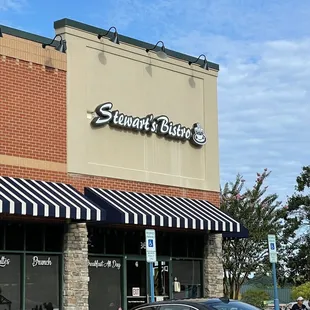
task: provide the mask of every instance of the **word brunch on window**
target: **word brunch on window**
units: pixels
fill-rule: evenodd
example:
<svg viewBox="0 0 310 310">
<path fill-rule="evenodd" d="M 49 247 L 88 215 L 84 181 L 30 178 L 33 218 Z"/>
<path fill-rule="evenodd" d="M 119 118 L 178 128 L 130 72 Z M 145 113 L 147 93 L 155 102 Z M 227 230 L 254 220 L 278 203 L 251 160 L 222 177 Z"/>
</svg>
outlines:
<svg viewBox="0 0 310 310">
<path fill-rule="evenodd" d="M 52 264 L 51 258 L 49 257 L 46 259 L 39 259 L 39 257 L 37 256 L 33 256 L 32 261 L 32 267 L 43 266 L 51 266 Z"/>
<path fill-rule="evenodd" d="M 207 139 L 204 131 L 199 123 L 196 123 L 190 128 L 171 122 L 167 116 L 163 115 L 155 117 L 152 113 L 142 118 L 123 114 L 116 110 L 112 111 L 113 105 L 110 101 L 97 106 L 95 110 L 95 115 L 91 121 L 91 126 L 96 127 L 100 127 L 108 124 L 111 126 L 138 131 L 138 132 L 161 135 L 171 139 L 185 141 L 187 140 L 196 146 L 202 146 L 206 143 Z"/>
</svg>

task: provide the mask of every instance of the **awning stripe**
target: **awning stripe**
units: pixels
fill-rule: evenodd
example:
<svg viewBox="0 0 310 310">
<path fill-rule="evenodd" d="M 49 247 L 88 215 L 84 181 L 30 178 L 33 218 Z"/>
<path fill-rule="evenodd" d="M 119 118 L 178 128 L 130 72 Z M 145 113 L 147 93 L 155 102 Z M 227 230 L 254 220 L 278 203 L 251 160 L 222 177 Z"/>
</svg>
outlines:
<svg viewBox="0 0 310 310">
<path fill-rule="evenodd" d="M 220 216 L 219 218 L 218 214 L 214 214 L 206 207 L 202 207 L 199 201 L 184 199 L 181 198 L 181 200 L 188 204 L 190 204 L 191 208 L 197 212 L 197 214 L 198 214 L 207 220 L 208 224 L 208 230 L 221 231 L 225 231 L 226 228 L 225 225 L 221 225 L 224 223 L 220 222 L 219 224 Z M 218 220 L 214 222 L 212 219 L 213 219 L 215 218 Z"/>
<path fill-rule="evenodd" d="M 213 205 L 207 201 L 198 201 L 200 200 L 196 201 L 201 204 L 202 204 L 203 207 L 207 207 L 213 214 L 216 214 L 225 221 L 229 223 L 230 225 L 230 231 L 232 230 L 234 225 L 237 226 L 237 231 L 240 231 L 240 223 L 235 220 Z"/>
<path fill-rule="evenodd" d="M 101 207 L 107 211 L 107 221 L 112 223 L 123 224 L 129 224 L 149 226 L 167 227 L 188 229 L 203 230 L 218 232 L 224 232 L 239 233 L 248 231 L 242 225 L 209 202 L 204 200 L 192 199 L 180 197 L 174 197 L 159 195 L 105 189 L 104 189 L 85 187 L 85 195 Z"/>
<path fill-rule="evenodd" d="M 222 231 L 226 231 L 227 228 L 226 227 L 227 222 L 223 218 L 220 212 L 215 213 L 211 210 L 213 209 L 207 206 L 209 205 L 205 205 L 203 201 L 193 201 L 193 205 L 197 208 L 198 211 L 203 210 L 208 214 L 209 218 L 216 216 L 218 220 L 215 230 L 218 231 L 218 230 Z"/>
<path fill-rule="evenodd" d="M 197 225 L 197 229 L 204 230 L 210 230 L 211 228 L 211 223 L 210 219 L 203 214 L 202 215 L 198 209 L 198 212 L 194 206 L 191 210 L 191 214 L 195 216 L 193 224 L 195 225 L 194 230 Z M 172 197 L 166 197 L 173 202 L 178 206 L 180 206 L 186 210 L 188 209 L 188 205 L 179 198 L 180 199 L 175 199 Z M 205 227 L 205 220 L 207 224 L 207 227 Z"/>
<path fill-rule="evenodd" d="M 174 215 L 169 208 L 167 211 L 166 209 L 164 213 L 161 204 L 156 201 L 151 201 L 147 195 L 142 194 L 138 195 L 135 193 L 130 193 L 131 196 L 135 197 L 136 200 L 139 205 L 139 201 L 143 201 L 144 205 L 147 206 L 148 209 L 151 214 L 159 214 L 159 223 L 157 223 L 157 226 L 164 227 L 168 226 L 169 228 L 172 224 L 172 220 L 174 216 Z M 156 225 L 155 217 L 154 215 L 154 220 L 150 224 L 152 225 Z"/>
<path fill-rule="evenodd" d="M 8 177 L 0 177 L 0 213 L 4 213 L 20 215 L 27 215 L 45 217 L 63 218 L 79 220 L 101 221 L 105 219 L 105 211 L 100 208 L 93 202 L 70 185 L 59 183 Z"/>
</svg>

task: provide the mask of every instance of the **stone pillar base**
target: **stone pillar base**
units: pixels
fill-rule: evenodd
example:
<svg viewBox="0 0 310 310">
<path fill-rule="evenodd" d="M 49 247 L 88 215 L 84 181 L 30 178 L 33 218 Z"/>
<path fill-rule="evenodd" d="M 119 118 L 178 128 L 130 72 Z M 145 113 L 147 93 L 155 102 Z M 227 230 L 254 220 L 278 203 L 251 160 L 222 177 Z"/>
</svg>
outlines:
<svg viewBox="0 0 310 310">
<path fill-rule="evenodd" d="M 222 250 L 222 234 L 209 234 L 205 236 L 204 255 L 204 297 L 223 297 L 223 273 Z"/>
<path fill-rule="evenodd" d="M 65 236 L 64 245 L 64 281 L 63 304 L 63 310 L 88 310 L 88 284 L 89 280 L 88 267 L 88 236 L 86 223 L 73 223 L 68 225 L 68 231 Z"/>
</svg>

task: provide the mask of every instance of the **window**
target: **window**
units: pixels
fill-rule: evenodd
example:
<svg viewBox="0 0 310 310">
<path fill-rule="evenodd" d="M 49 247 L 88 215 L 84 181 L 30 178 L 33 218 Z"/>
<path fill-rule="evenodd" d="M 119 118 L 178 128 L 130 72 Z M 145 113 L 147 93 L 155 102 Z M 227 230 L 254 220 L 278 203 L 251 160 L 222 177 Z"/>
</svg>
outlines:
<svg viewBox="0 0 310 310">
<path fill-rule="evenodd" d="M 20 310 L 23 302 L 26 310 L 59 308 L 60 272 L 60 257 L 57 255 L 42 255 L 30 254 L 30 252 L 40 251 L 61 252 L 62 249 L 64 226 L 62 225 L 32 223 L 28 222 L 27 224 L 15 222 L 2 222 L 0 225 L 0 249 L 7 251 L 7 253 L 0 253 L 0 291 L 1 299 L 7 302 L 5 305 L 0 305 L 0 310 L 8 309 L 11 303 L 11 310 Z M 9 253 L 12 251 L 26 251 L 25 262 L 24 266 L 24 256 Z M 25 273 L 25 288 L 20 280 L 22 273 Z M 22 292 L 24 289 L 25 295 L 24 301 Z"/>
<path fill-rule="evenodd" d="M 59 281 L 60 283 L 59 274 L 59 257 L 55 255 L 26 255 L 26 272 L 25 303 L 25 310 L 39 309 L 48 307 L 48 310 L 51 306 L 54 308 L 59 308 Z"/>
<path fill-rule="evenodd" d="M 219 301 L 210 299 L 209 300 L 200 302 L 201 305 L 202 303 L 205 307 L 206 305 L 208 309 L 215 310 L 259 310 L 258 308 L 249 304 L 239 301 L 232 301 L 224 302 L 220 300 Z"/>
<path fill-rule="evenodd" d="M 169 294 L 170 290 L 169 271 L 169 262 L 162 261 L 158 261 L 152 264 L 154 269 L 154 284 L 155 296 L 162 296 L 165 298 L 163 299 L 168 299 L 170 295 Z"/>
<path fill-rule="evenodd" d="M 101 228 L 95 227 L 92 227 L 88 228 L 88 247 L 89 253 L 104 254 L 105 252 L 105 237 L 104 230 Z"/>
<path fill-rule="evenodd" d="M 6 234 L 5 232 L 6 237 L 5 244 L 5 249 L 8 250 L 20 250 L 20 251 L 24 250 L 24 227 L 22 224 L 16 223 L 8 223 L 5 228 L 6 230 Z"/>
<path fill-rule="evenodd" d="M 7 254 L 0 254 L 0 296 L 4 297 L 6 302 L 11 302 L 11 310 L 17 310 L 21 309 L 20 281 L 21 275 L 21 260 L 19 255 Z M 5 308 L 0 308 L 1 309 L 8 309 L 6 305 Z"/>
<path fill-rule="evenodd" d="M 26 234 L 26 251 L 43 251 L 44 229 L 43 231 L 43 225 L 33 224 L 28 224 L 30 225 L 26 225 L 26 230 L 25 228 Z"/>
<path fill-rule="evenodd" d="M 180 282 L 181 286 L 181 292 L 174 293 L 174 298 L 178 299 L 189 298 L 200 298 L 202 295 L 202 288 L 201 284 L 202 274 L 201 261 L 189 260 L 173 260 L 172 263 L 172 277 L 173 279 L 177 278 L 176 282 Z"/>
<path fill-rule="evenodd" d="M 157 232 L 156 237 L 157 254 L 163 256 L 171 256 L 171 249 L 170 236 L 168 233 L 164 232 Z"/>
<path fill-rule="evenodd" d="M 204 244 L 204 235 L 202 234 L 192 234 L 194 235 L 190 235 L 188 239 L 188 257 L 199 258 L 203 258 Z"/>
<path fill-rule="evenodd" d="M 111 258 L 96 256 L 89 256 L 89 275 L 90 279 L 89 284 L 89 310 L 103 309 L 116 310 L 120 308 L 122 304 L 121 295 L 121 268 L 122 266 L 120 258 Z"/>
<path fill-rule="evenodd" d="M 45 251 L 50 252 L 61 252 L 63 249 L 64 229 L 64 225 L 54 224 L 50 225 L 46 225 L 45 228 Z"/>
<path fill-rule="evenodd" d="M 0 222 L 0 250 L 3 250 L 4 249 L 5 235 L 4 230 L 4 226 L 2 222 Z"/>
<path fill-rule="evenodd" d="M 174 257 L 183 258 L 187 257 L 196 258 L 203 258 L 204 242 L 204 234 L 178 233 L 174 233 L 172 236 L 172 246 L 171 244 L 172 250 L 172 256 Z"/>
<path fill-rule="evenodd" d="M 30 223 L 26 224 L 14 222 L 9 222 L 0 224 L 0 249 L 6 250 L 23 251 L 23 250 L 30 251 L 35 251 L 58 252 L 62 252 L 63 248 L 64 229 L 64 225 L 60 224 L 46 224 Z"/>
<path fill-rule="evenodd" d="M 175 304 L 165 304 L 167 305 L 163 305 L 159 307 L 158 306 L 158 310 L 196 310 L 198 309 L 187 305 L 177 304 L 173 305 Z"/>
<path fill-rule="evenodd" d="M 123 250 L 124 236 L 122 231 L 112 230 L 108 230 L 107 229 L 105 238 L 106 242 L 106 253 L 109 254 L 123 254 Z"/>
<path fill-rule="evenodd" d="M 144 232 L 138 231 L 126 231 L 125 233 L 124 231 L 125 243 L 125 254 L 133 254 L 140 255 L 140 253 L 142 253 L 141 245 L 145 240 Z"/>
<path fill-rule="evenodd" d="M 186 234 L 182 233 L 172 234 L 172 256 L 175 257 L 187 257 L 188 253 L 187 254 L 188 239 Z"/>
</svg>

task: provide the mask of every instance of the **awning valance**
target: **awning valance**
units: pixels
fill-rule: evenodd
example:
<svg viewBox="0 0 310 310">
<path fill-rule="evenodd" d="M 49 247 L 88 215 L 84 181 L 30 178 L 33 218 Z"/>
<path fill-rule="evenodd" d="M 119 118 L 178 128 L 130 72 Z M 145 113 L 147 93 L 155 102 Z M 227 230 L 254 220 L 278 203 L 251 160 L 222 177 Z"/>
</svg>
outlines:
<svg viewBox="0 0 310 310">
<path fill-rule="evenodd" d="M 0 177 L 0 213 L 46 217 L 62 218 L 78 220 L 101 221 L 105 219 L 105 211 L 100 208 L 93 202 L 70 185 L 62 183 L 49 182 L 18 178 L 6 177 Z"/>
<path fill-rule="evenodd" d="M 122 191 L 87 187 L 84 194 L 106 211 L 106 220 L 111 223 L 122 224 L 132 224 L 150 226 L 178 228 L 199 230 L 234 233 L 240 237 L 246 237 L 248 233 L 246 229 L 241 224 L 209 202 L 204 200 L 191 199 L 179 197 L 174 197 Z"/>
</svg>

